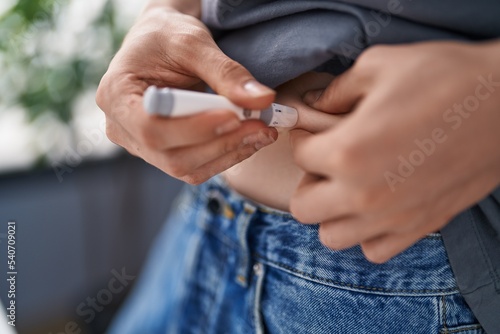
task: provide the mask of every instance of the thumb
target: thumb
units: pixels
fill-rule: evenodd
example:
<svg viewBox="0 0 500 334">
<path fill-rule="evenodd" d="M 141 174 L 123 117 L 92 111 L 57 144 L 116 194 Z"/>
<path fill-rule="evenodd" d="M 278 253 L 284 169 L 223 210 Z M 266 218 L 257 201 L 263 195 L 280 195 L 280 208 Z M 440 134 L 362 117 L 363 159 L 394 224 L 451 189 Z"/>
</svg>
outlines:
<svg viewBox="0 0 500 334">
<path fill-rule="evenodd" d="M 230 99 L 232 102 L 245 108 L 254 109 L 263 109 L 267 107 L 274 101 L 275 95 L 275 91 L 261 84 L 251 75 L 249 71 L 240 64 L 226 56 L 216 45 L 210 47 L 204 54 L 203 61 L 199 61 L 194 67 L 194 72 L 216 92 Z"/>
<path fill-rule="evenodd" d="M 358 79 L 358 74 L 352 70 L 348 70 L 341 75 L 337 77 L 323 90 L 316 90 L 308 91 L 302 98 L 303 102 L 314 109 L 333 114 L 341 114 L 351 112 L 363 97 L 366 90 L 366 84 L 361 84 L 362 80 Z"/>
<path fill-rule="evenodd" d="M 312 107 L 314 107 L 315 103 L 319 100 L 322 95 L 324 91 L 324 89 L 319 89 L 317 90 L 312 90 L 305 93 L 303 97 L 303 102 L 309 106 Z"/>
</svg>

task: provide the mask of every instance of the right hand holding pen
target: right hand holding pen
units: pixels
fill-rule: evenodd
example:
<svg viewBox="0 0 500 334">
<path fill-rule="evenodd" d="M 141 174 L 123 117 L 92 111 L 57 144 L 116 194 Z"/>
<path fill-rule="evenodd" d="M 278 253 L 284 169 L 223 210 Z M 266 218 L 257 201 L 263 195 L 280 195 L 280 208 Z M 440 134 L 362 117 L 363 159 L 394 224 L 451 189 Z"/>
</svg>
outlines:
<svg viewBox="0 0 500 334">
<path fill-rule="evenodd" d="M 129 33 L 102 80 L 97 93 L 97 103 L 106 115 L 108 137 L 114 142 L 170 175 L 191 184 L 198 184 L 249 157 L 261 148 L 273 143 L 277 137 L 277 130 L 266 127 L 261 121 L 250 121 L 240 122 L 232 112 L 225 110 L 213 110 L 197 115 L 173 119 L 149 116 L 143 109 L 143 93 L 149 85 L 174 87 L 187 89 L 205 81 L 215 92 L 227 97 L 236 104 L 249 109 L 262 109 L 270 105 L 275 96 L 274 91 L 258 83 L 244 67 L 227 57 L 217 46 L 206 27 L 197 19 L 168 8 L 152 8 L 145 11 Z"/>
</svg>

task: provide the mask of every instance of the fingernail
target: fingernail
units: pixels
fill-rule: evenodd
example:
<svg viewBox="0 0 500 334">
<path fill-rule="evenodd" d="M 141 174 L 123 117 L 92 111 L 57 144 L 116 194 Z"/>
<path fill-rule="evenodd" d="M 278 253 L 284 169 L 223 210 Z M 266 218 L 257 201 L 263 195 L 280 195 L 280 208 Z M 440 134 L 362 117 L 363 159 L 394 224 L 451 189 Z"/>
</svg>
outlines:
<svg viewBox="0 0 500 334">
<path fill-rule="evenodd" d="M 321 89 L 319 90 L 313 90 L 306 93 L 303 98 L 303 102 L 304 102 L 309 105 L 311 105 L 318 101 L 324 91 L 325 90 Z"/>
<path fill-rule="evenodd" d="M 266 130 L 262 130 L 257 133 L 252 134 L 248 136 L 243 139 L 242 144 L 243 146 L 252 145 L 254 146 L 256 150 L 259 150 L 275 142 L 275 139 Z"/>
<path fill-rule="evenodd" d="M 261 84 L 255 80 L 251 80 L 247 82 L 246 82 L 243 87 L 248 93 L 254 97 L 258 97 L 270 95 L 274 94 L 275 92 L 271 89 Z"/>
<path fill-rule="evenodd" d="M 233 119 L 217 127 L 215 130 L 216 135 L 222 135 L 233 131 L 237 129 L 241 126 L 241 122 L 239 120 Z"/>
</svg>

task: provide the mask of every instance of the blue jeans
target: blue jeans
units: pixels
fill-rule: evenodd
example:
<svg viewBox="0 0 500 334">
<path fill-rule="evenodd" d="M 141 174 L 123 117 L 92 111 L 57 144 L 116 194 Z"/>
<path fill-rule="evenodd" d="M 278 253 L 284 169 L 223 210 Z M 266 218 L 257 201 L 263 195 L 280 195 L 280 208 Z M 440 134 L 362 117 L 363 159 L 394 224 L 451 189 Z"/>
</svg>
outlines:
<svg viewBox="0 0 500 334">
<path fill-rule="evenodd" d="M 384 264 L 378 265 L 366 261 L 359 247 L 334 252 L 320 244 L 317 226 L 300 224 L 291 215 L 249 201 L 228 188 L 220 178 L 215 178 L 200 186 L 185 188 L 175 204 L 176 209 L 158 238 L 137 286 L 111 327 L 110 333 L 122 334 L 173 333 L 440 333 L 484 333 L 458 291 L 440 234 L 429 235 L 401 254 Z"/>
</svg>

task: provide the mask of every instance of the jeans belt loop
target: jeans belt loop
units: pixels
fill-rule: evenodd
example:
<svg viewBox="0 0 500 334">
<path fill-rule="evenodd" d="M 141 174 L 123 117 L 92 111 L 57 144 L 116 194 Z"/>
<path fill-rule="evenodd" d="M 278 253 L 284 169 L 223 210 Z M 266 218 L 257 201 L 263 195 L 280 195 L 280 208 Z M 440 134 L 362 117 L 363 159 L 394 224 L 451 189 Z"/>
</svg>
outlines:
<svg viewBox="0 0 500 334">
<path fill-rule="evenodd" d="M 248 236 L 247 234 L 250 226 L 251 220 L 253 216 L 256 211 L 256 207 L 249 203 L 245 202 L 243 212 L 238 216 L 236 221 L 239 245 L 239 250 L 236 277 L 236 282 L 243 287 L 247 287 L 250 272 L 251 260 L 250 262 L 251 256 L 250 251 L 248 245 Z"/>
</svg>

